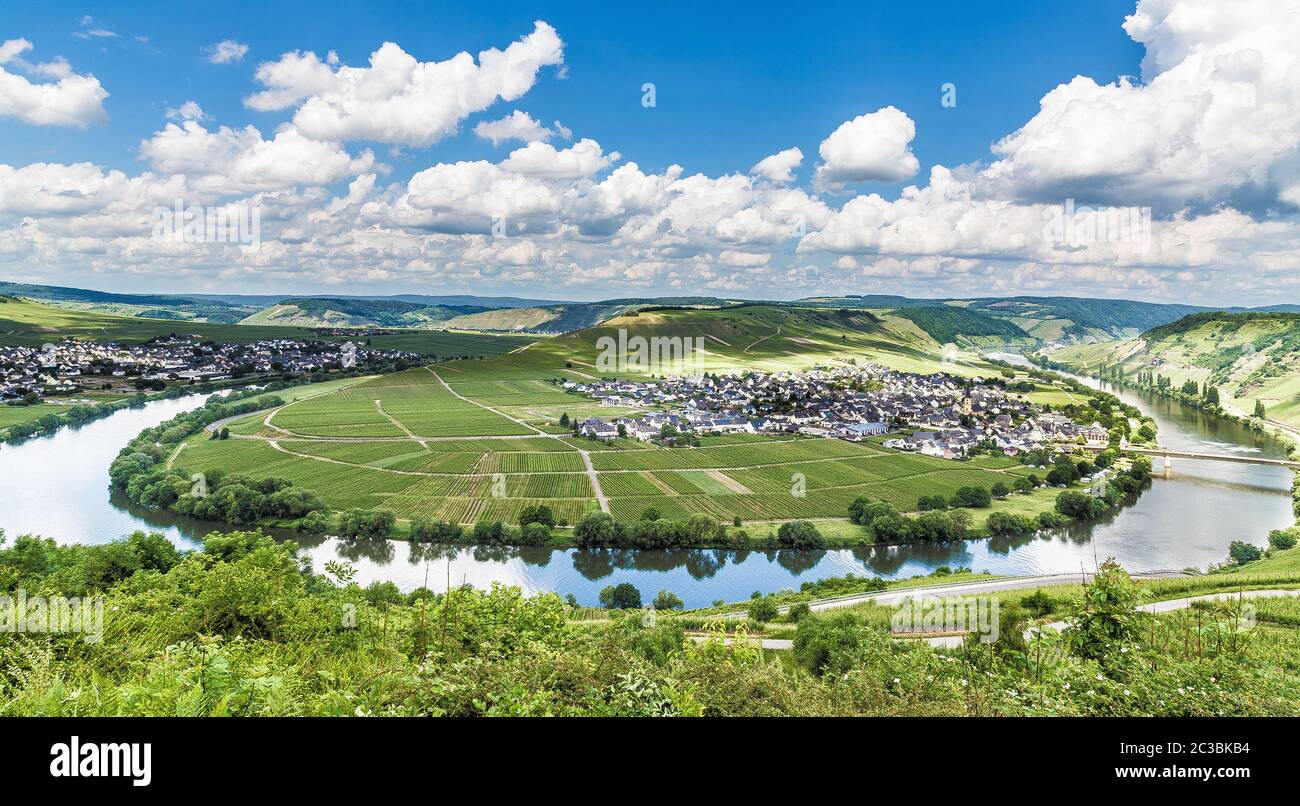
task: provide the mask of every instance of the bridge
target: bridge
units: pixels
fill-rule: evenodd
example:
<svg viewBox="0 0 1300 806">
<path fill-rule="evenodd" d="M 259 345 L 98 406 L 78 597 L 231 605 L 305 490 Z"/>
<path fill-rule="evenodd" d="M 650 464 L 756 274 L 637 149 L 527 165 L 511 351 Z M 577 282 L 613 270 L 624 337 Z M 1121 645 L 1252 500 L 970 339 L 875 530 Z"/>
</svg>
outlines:
<svg viewBox="0 0 1300 806">
<path fill-rule="evenodd" d="M 1222 454 L 1177 450 L 1158 446 L 1152 447 L 1129 446 L 1122 449 L 1126 452 L 1164 458 L 1166 471 L 1171 467 L 1173 458 L 1180 458 L 1241 463 L 1282 467 L 1294 470 L 1300 470 L 1300 461 L 1296 461 L 1243 454 Z M 1084 445 L 1084 449 L 1099 453 L 1107 449 L 1107 446 L 1093 445 Z"/>
</svg>

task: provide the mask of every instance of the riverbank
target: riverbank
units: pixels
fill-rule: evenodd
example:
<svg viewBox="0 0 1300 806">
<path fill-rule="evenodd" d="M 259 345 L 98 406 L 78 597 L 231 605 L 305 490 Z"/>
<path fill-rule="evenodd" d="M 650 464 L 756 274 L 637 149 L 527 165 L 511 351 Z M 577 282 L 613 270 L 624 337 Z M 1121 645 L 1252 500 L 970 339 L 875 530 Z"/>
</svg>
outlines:
<svg viewBox="0 0 1300 806">
<path fill-rule="evenodd" d="M 1102 376 L 1087 374 L 1073 366 L 1052 361 L 1045 356 L 1035 354 L 1029 358 L 1043 369 L 1075 375 L 1101 383 L 1111 384 L 1116 387 L 1160 397 L 1198 410 L 1206 415 L 1273 438 L 1286 452 L 1288 456 L 1294 454 L 1300 444 L 1300 430 L 1279 421 L 1248 415 L 1230 403 L 1207 403 L 1202 396 L 1187 394 L 1169 385 L 1164 387 L 1154 383 L 1135 383 L 1122 376 Z M 1273 430 L 1269 431 L 1265 425 L 1273 425 Z"/>
</svg>

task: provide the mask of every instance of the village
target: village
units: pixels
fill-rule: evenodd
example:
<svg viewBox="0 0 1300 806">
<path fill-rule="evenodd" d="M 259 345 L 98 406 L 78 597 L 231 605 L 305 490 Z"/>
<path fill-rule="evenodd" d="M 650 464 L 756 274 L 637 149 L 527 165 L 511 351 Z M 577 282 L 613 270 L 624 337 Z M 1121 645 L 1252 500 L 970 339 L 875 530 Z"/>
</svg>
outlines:
<svg viewBox="0 0 1300 806">
<path fill-rule="evenodd" d="M 353 344 L 301 339 L 274 339 L 243 343 L 219 343 L 193 335 L 171 335 L 132 345 L 67 339 L 36 347 L 11 346 L 0 348 L 0 400 L 34 402 L 47 395 L 66 394 L 82 390 L 137 389 L 151 386 L 158 388 L 169 383 L 198 383 L 269 374 L 307 374 L 331 367 L 344 368 L 382 364 L 402 360 L 419 363 L 419 355 L 403 351 L 360 348 Z"/>
<path fill-rule="evenodd" d="M 1105 446 L 1110 440 L 1109 432 L 1097 423 L 1079 425 L 1064 415 L 1048 412 L 1010 393 L 1000 384 L 939 373 L 928 375 L 894 371 L 878 365 L 817 368 L 804 372 L 709 374 L 693 378 L 672 377 L 650 380 L 606 379 L 588 383 L 556 381 L 563 388 L 599 401 L 602 405 L 646 410 L 640 415 L 608 420 L 594 416 L 576 424 L 580 434 L 609 442 L 620 436 L 672 444 L 681 435 L 744 433 L 800 434 L 860 441 L 866 438 L 903 432 L 882 442 L 884 446 L 954 460 L 988 448 L 1012 457 L 1060 442 Z"/>
</svg>

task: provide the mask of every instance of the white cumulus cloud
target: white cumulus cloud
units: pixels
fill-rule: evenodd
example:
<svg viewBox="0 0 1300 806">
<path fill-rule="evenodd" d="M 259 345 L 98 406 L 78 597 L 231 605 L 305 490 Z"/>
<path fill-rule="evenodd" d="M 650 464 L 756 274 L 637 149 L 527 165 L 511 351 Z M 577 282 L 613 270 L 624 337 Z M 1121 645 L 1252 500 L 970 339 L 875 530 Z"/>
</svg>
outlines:
<svg viewBox="0 0 1300 806">
<path fill-rule="evenodd" d="M 750 168 L 750 174 L 762 177 L 777 183 L 788 183 L 794 180 L 793 171 L 803 162 L 803 152 L 795 146 L 764 158 Z"/>
<path fill-rule="evenodd" d="M 255 79 L 268 89 L 245 98 L 248 107 L 266 112 L 298 105 L 292 122 L 308 136 L 323 140 L 348 140 L 357 139 L 424 147 L 450 135 L 468 115 L 484 110 L 499 100 L 513 101 L 531 89 L 542 66 L 562 64 L 563 44 L 553 27 L 538 20 L 533 31 L 503 50 L 493 48 L 479 52 L 477 60 L 465 51 L 441 62 L 421 62 L 393 42 L 386 42 L 371 55 L 369 67 L 336 66 L 335 59 L 320 60 L 314 53 L 290 53 L 258 67 Z"/>
<path fill-rule="evenodd" d="M 67 62 L 61 59 L 46 63 L 28 64 L 20 55 L 33 47 L 27 39 L 14 39 L 0 43 L 0 117 L 11 117 L 33 125 L 44 125 L 82 127 L 107 117 L 101 102 L 110 95 L 94 76 L 74 74 Z M 24 75 L 9 71 L 9 67 L 52 81 L 33 82 Z"/>
<path fill-rule="evenodd" d="M 895 182 L 912 176 L 919 170 L 919 162 L 910 149 L 910 144 L 915 135 L 915 123 L 904 113 L 892 105 L 861 116 L 842 124 L 819 145 L 819 154 L 822 161 L 817 167 L 814 183 L 822 189 L 835 190 L 850 182 L 876 181 Z"/>
<path fill-rule="evenodd" d="M 475 136 L 492 141 L 493 146 L 511 140 L 516 140 L 527 143 L 548 140 L 558 133 L 565 139 L 569 139 L 571 135 L 568 130 L 556 124 L 558 131 L 548 128 L 525 112 L 514 110 L 509 115 L 497 120 L 480 122 L 474 128 Z"/>
</svg>

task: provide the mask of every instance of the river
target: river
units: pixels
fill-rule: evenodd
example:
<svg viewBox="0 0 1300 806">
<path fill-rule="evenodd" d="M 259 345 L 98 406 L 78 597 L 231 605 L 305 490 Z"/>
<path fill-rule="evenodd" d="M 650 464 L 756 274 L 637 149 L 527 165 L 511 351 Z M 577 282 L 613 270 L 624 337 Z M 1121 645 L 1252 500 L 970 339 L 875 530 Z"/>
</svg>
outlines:
<svg viewBox="0 0 1300 806">
<path fill-rule="evenodd" d="M 675 593 L 690 607 L 747 599 L 752 592 L 796 588 L 801 582 L 851 573 L 891 578 L 925 574 L 942 565 L 1006 574 L 1076 572 L 1112 555 L 1131 570 L 1180 569 L 1224 560 L 1231 540 L 1242 539 L 1264 546 L 1267 531 L 1291 524 L 1291 472 L 1282 468 L 1176 458 L 1172 480 L 1159 479 L 1134 503 L 1098 522 L 1023 538 L 998 538 L 954 544 L 869 547 L 850 550 L 782 552 L 674 551 L 423 547 L 393 540 L 359 544 L 293 534 L 319 570 L 328 559 L 352 561 L 360 583 L 387 578 L 406 590 L 423 585 L 440 591 L 448 582 L 486 587 L 495 581 L 520 586 L 529 592 L 573 593 L 582 604 L 596 605 L 601 587 L 622 582 L 634 583 L 647 601 L 664 588 Z M 0 525 L 9 535 L 42 534 L 66 543 L 104 543 L 138 529 L 163 532 L 179 545 L 195 547 L 201 536 L 221 526 L 136 509 L 109 493 L 107 468 L 120 449 L 141 430 L 201 403 L 201 396 L 149 403 L 83 426 L 19 445 L 0 445 Z M 1172 401 L 1088 381 L 1139 407 L 1158 422 L 1161 444 L 1177 449 L 1282 456 L 1283 452 L 1268 438 Z"/>
</svg>

